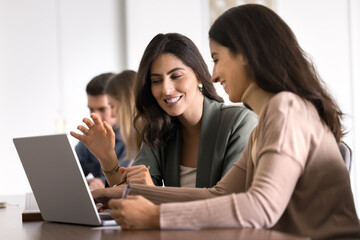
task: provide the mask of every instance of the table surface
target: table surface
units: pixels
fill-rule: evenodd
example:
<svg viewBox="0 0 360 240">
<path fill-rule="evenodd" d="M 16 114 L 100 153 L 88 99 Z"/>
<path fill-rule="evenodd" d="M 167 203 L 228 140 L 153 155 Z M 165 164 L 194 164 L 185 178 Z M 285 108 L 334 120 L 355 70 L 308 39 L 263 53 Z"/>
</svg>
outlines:
<svg viewBox="0 0 360 240">
<path fill-rule="evenodd" d="M 152 230 L 130 231 L 121 230 L 119 226 L 95 227 L 69 224 L 55 223 L 39 221 L 33 222 L 22 222 L 22 213 L 24 209 L 24 196 L 7 197 L 1 196 L 0 201 L 7 201 L 7 208 L 0 208 L 0 239 L 33 240 L 40 240 L 44 239 L 49 240 L 72 239 L 102 240 L 109 239 L 125 239 L 129 240 L 146 239 L 167 239 L 171 240 L 184 239 L 238 239 L 245 239 L 249 240 L 254 239 L 301 240 L 310 239 L 295 236 L 274 231 L 258 229 L 206 229 L 193 231 L 177 230 Z"/>
</svg>

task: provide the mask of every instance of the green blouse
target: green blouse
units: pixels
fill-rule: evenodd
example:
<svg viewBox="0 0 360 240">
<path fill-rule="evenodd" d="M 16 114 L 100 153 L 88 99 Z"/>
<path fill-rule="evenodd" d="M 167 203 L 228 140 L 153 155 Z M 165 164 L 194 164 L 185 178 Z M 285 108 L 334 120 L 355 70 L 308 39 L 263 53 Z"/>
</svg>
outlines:
<svg viewBox="0 0 360 240">
<path fill-rule="evenodd" d="M 240 157 L 252 131 L 257 124 L 257 115 L 253 112 L 245 107 L 241 104 L 226 105 L 204 97 L 204 103 L 201 130 L 196 173 L 196 187 L 212 187 L 218 182 Z M 178 187 L 180 186 L 180 165 L 181 141 L 181 131 L 179 128 L 174 137 L 168 141 L 165 146 L 152 149 L 147 145 L 143 143 L 133 165 L 141 165 L 150 166 L 149 170 L 153 181 L 155 185 L 160 186 L 164 185 Z"/>
</svg>

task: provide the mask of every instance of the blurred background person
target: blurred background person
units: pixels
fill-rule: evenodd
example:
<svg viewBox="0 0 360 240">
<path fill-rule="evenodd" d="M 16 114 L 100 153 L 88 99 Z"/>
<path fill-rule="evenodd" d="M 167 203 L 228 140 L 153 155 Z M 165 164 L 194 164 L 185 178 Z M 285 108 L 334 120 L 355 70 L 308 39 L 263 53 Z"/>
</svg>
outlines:
<svg viewBox="0 0 360 240">
<path fill-rule="evenodd" d="M 126 156 L 126 150 L 124 142 L 122 139 L 118 125 L 116 123 L 116 119 L 112 115 L 107 96 L 104 92 L 105 86 L 109 79 L 116 76 L 116 74 L 108 72 L 110 73 L 104 73 L 94 77 L 86 86 L 87 102 L 90 113 L 96 113 L 100 116 L 101 120 L 108 122 L 112 126 L 115 133 L 115 150 L 118 161 L 120 166 L 128 166 L 128 161 L 124 161 L 124 157 Z M 104 188 L 107 184 L 99 162 L 96 157 L 92 154 L 82 142 L 80 142 L 76 145 L 75 150 L 79 160 L 85 176 L 87 176 L 87 180 L 90 188 L 92 190 L 100 188 Z"/>
<path fill-rule="evenodd" d="M 129 164 L 126 166 L 130 166 L 137 154 L 140 148 L 141 142 L 140 138 L 135 129 L 132 122 L 132 118 L 134 113 L 135 106 L 134 89 L 134 85 L 136 76 L 136 72 L 131 70 L 125 70 L 120 73 L 112 77 L 107 83 L 105 87 L 105 94 L 107 95 L 110 108 L 111 108 L 111 117 L 116 119 L 117 124 L 119 127 L 123 142 L 124 142 L 126 150 L 126 154 L 123 159 Z M 125 164 L 119 166 L 125 166 Z"/>
</svg>

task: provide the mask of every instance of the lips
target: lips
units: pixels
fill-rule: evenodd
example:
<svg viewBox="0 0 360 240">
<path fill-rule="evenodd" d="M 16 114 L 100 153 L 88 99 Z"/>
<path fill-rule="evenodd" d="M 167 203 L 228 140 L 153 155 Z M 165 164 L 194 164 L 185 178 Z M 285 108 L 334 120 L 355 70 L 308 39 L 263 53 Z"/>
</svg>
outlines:
<svg viewBox="0 0 360 240">
<path fill-rule="evenodd" d="M 223 81 L 220 83 L 225 91 L 226 93 L 227 91 L 227 86 L 226 81 Z"/>
<path fill-rule="evenodd" d="M 177 97 L 166 99 L 165 100 L 166 103 L 171 104 L 178 102 L 180 100 L 181 96 L 180 96 L 178 97 Z"/>
</svg>

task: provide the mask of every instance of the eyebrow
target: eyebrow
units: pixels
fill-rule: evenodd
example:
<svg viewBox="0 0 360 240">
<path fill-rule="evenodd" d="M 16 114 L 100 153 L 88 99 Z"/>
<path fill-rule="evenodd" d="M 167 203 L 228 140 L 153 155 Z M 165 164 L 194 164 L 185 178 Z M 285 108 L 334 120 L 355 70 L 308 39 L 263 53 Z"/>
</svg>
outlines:
<svg viewBox="0 0 360 240">
<path fill-rule="evenodd" d="M 172 69 L 166 73 L 167 75 L 171 74 L 171 73 L 176 71 L 179 70 L 186 70 L 183 68 L 178 67 L 173 69 Z M 161 76 L 161 74 L 153 73 L 149 76 L 151 77 L 152 76 Z"/>
</svg>

